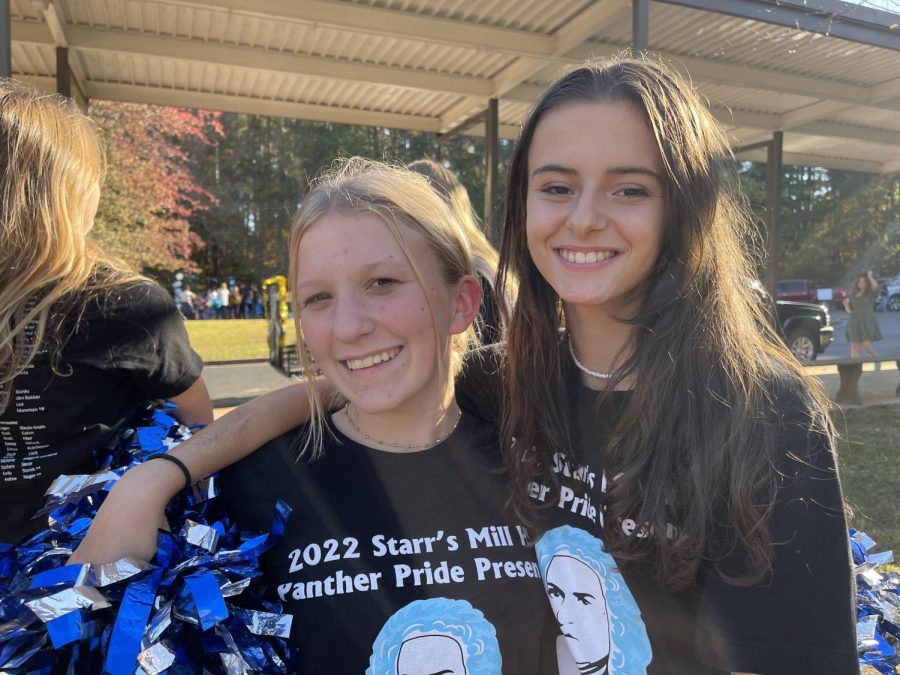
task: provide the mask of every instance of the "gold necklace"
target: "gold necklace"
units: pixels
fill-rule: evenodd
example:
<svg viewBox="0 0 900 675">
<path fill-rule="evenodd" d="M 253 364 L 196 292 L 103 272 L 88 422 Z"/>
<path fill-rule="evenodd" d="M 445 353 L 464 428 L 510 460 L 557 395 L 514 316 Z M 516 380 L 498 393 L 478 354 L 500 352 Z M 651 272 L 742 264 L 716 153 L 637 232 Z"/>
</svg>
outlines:
<svg viewBox="0 0 900 675">
<path fill-rule="evenodd" d="M 456 429 L 460 421 L 462 413 L 458 408 L 456 419 L 451 427 L 445 435 L 428 444 L 420 445 L 412 445 L 402 444 L 398 442 L 387 442 L 376 439 L 372 437 L 367 433 L 361 430 L 350 414 L 350 404 L 349 402 L 344 406 L 344 411 L 350 424 L 356 432 L 364 437 L 367 442 L 372 442 L 381 446 L 414 450 L 421 450 L 430 448 L 440 444 L 448 438 Z"/>
</svg>

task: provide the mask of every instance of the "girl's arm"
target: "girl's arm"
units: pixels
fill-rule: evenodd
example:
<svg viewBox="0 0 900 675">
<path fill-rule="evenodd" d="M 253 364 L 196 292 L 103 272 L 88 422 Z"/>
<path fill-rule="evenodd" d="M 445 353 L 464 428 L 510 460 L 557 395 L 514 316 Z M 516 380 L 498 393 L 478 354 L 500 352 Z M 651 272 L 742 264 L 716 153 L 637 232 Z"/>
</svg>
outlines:
<svg viewBox="0 0 900 675">
<path fill-rule="evenodd" d="M 183 424 L 190 425 L 200 424 L 205 425 L 211 424 L 213 420 L 213 408 L 209 393 L 204 381 L 201 375 L 187 390 L 176 396 L 172 396 L 167 399 L 175 405 L 175 415 Z"/>
<path fill-rule="evenodd" d="M 173 449 L 170 453 L 185 463 L 195 481 L 221 470 L 245 457 L 267 442 L 308 421 L 310 414 L 306 382 L 300 382 L 260 396 L 236 408 Z M 331 391 L 331 385 L 321 378 L 316 384 L 326 401 Z M 183 486 L 183 477 L 178 469 L 173 465 L 174 473 L 181 478 L 167 497 L 171 499 Z M 161 473 L 158 467 L 154 467 L 157 472 Z M 168 462 L 159 462 L 163 464 L 173 464 Z"/>
<path fill-rule="evenodd" d="M 148 560 L 155 554 L 157 529 L 165 526 L 164 506 L 184 487 L 184 476 L 174 463 L 160 460 L 147 462 L 133 467 L 117 482 L 106 498 L 85 538 L 69 562 L 111 562 L 127 556 Z M 187 466 L 194 480 L 198 480 L 235 463 L 272 439 L 307 421 L 310 415 L 305 382 L 280 389 L 257 398 L 235 409 L 175 448 L 170 452 Z M 317 384 L 327 396 L 331 386 L 321 379 Z"/>
<path fill-rule="evenodd" d="M 867 277 L 869 281 L 870 287 L 870 293 L 874 295 L 877 299 L 880 291 L 880 286 L 870 269 L 867 273 Z"/>
</svg>

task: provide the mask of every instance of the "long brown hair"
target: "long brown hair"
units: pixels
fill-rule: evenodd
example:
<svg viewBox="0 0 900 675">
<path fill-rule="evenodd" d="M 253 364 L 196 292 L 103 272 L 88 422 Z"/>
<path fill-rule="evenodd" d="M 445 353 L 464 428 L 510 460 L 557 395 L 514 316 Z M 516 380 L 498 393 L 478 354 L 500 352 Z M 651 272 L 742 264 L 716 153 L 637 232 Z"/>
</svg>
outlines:
<svg viewBox="0 0 900 675">
<path fill-rule="evenodd" d="M 510 452 L 505 463 L 515 485 L 513 503 L 524 518 L 534 516 L 527 486 L 537 478 L 557 484 L 550 467 L 557 451 L 573 456 L 570 383 L 576 376 L 567 351 L 560 348 L 566 313 L 559 297 L 530 259 L 525 236 L 529 149 L 538 124 L 550 111 L 573 102 L 626 102 L 640 107 L 659 148 L 665 170 L 667 217 L 660 254 L 643 286 L 639 310 L 623 320 L 634 326 L 633 341 L 617 359 L 618 375 L 598 397 L 598 407 L 618 384 L 626 380 L 636 383 L 603 456 L 609 482 L 604 497 L 605 547 L 625 565 L 648 567 L 667 586 L 681 589 L 695 580 L 701 561 L 741 550 L 746 554 L 745 573 L 726 578 L 733 583 L 756 583 L 771 569 L 771 548 L 767 521 L 775 488 L 776 417 L 773 390 L 798 391 L 813 424 L 827 434 L 830 426 L 821 413 L 824 398 L 768 326 L 761 304 L 750 287 L 755 265 L 745 249 L 750 224 L 739 202 L 726 190 L 727 170 L 732 159 L 724 132 L 686 81 L 653 59 L 621 58 L 577 68 L 552 84 L 534 106 L 524 124 L 511 163 L 500 265 L 500 280 L 511 274 L 518 278 L 518 297 L 509 327 L 502 435 Z M 616 524 L 629 518 L 648 527 L 649 536 L 626 536 Z M 678 526 L 673 537 L 667 524 Z"/>
<path fill-rule="evenodd" d="M 853 284 L 853 287 L 851 291 L 854 296 L 858 297 L 861 295 L 877 292 L 878 288 L 877 284 L 873 279 L 868 272 L 866 273 L 862 273 L 857 276 Z M 864 281 L 865 288 L 861 293 L 859 289 L 859 283 L 860 279 Z"/>
<path fill-rule="evenodd" d="M 52 363 L 56 362 L 66 337 L 59 333 L 63 319 L 79 314 L 93 292 L 138 277 L 104 254 L 87 236 L 89 222 L 92 217 L 90 199 L 102 181 L 105 167 L 102 145 L 93 123 L 65 97 L 45 94 L 7 80 L 0 80 L 0 204 L 3 212 L 0 224 L 0 413 L 8 406 L 13 380 L 24 371 L 42 349 L 47 349 Z"/>
</svg>

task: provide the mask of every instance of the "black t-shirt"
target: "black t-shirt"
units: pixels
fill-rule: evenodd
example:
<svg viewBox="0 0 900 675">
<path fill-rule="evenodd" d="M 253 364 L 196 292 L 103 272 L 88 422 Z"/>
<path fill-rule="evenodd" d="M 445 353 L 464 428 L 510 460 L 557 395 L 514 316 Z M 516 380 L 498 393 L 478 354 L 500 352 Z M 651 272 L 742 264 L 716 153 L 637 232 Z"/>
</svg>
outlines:
<svg viewBox="0 0 900 675">
<path fill-rule="evenodd" d="M 572 402 L 576 432 L 573 444 L 580 462 L 554 456 L 552 469 L 560 479 L 559 492 L 539 481 L 532 485 L 532 497 L 557 506 L 539 512 L 544 518 L 544 533 L 536 542 L 537 556 L 553 612 L 564 634 L 557 638 L 561 673 L 578 672 L 574 662 L 586 672 L 701 675 L 734 671 L 772 675 L 794 673 L 841 674 L 857 672 L 853 582 L 846 523 L 832 448 L 826 436 L 810 432 L 800 395 L 787 391 L 777 398 L 782 418 L 776 429 L 782 450 L 777 457 L 779 484 L 770 527 L 774 550 L 772 579 L 747 589 L 724 583 L 710 565 L 704 565 L 698 582 L 684 592 L 665 591 L 650 575 L 632 571 L 623 575 L 602 545 L 604 523 L 600 500 L 605 486 L 604 453 L 615 424 L 632 394 L 614 391 L 601 410 L 596 407 L 597 393 L 574 381 L 564 395 Z M 497 367 L 489 352 L 467 363 L 459 399 L 464 408 L 480 405 L 487 415 L 497 413 Z M 638 536 L 641 528 L 627 520 L 619 525 Z"/>
<path fill-rule="evenodd" d="M 132 425 L 150 400 L 162 399 L 183 393 L 199 378 L 203 362 L 190 346 L 183 321 L 168 293 L 152 282 L 138 281 L 103 291 L 89 301 L 80 317 L 68 316 L 62 326 L 62 335 L 67 337 L 54 373 L 45 350 L 14 381 L 10 404 L 0 416 L 0 470 L 3 484 L 0 493 L 0 541 L 14 542 L 47 526 L 31 516 L 44 504 L 44 492 L 58 475 L 94 472 L 93 451 L 117 439 L 122 430 Z"/>
<path fill-rule="evenodd" d="M 323 456 L 315 461 L 298 460 L 297 441 L 303 427 L 276 439 L 220 475 L 227 509 L 242 529 L 263 530 L 271 525 L 276 499 L 284 499 L 292 508 L 283 539 L 261 559 L 268 588 L 294 617 L 289 641 L 299 648 L 299 673 L 555 673 L 554 655 L 542 646 L 550 620 L 532 547 L 527 547 L 524 532 L 504 513 L 505 487 L 497 471 L 499 456 L 494 429 L 465 414 L 451 437 L 434 448 L 410 453 L 390 453 L 361 446 L 334 429 L 335 437 L 327 441 Z M 542 655 L 552 657 L 547 666 L 541 662 Z"/>
</svg>

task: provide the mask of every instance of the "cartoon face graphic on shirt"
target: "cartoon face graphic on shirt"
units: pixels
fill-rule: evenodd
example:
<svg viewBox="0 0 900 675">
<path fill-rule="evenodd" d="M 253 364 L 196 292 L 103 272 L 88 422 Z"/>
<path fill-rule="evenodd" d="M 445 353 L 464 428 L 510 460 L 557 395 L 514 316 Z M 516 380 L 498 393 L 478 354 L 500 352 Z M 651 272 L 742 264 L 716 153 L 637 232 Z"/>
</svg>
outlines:
<svg viewBox="0 0 900 675">
<path fill-rule="evenodd" d="M 442 598 L 413 601 L 397 611 L 388 619 L 375 639 L 366 675 L 502 675 L 502 662 L 495 629 L 479 610 L 466 601 Z"/>
<path fill-rule="evenodd" d="M 535 547 L 541 574 L 552 610 L 561 630 L 557 643 L 559 675 L 607 674 L 612 675 L 639 675 L 645 672 L 653 654 L 638 606 L 611 556 L 604 549 L 601 541 L 584 530 L 569 526 L 562 526 L 548 531 L 536 542 Z"/>
<path fill-rule="evenodd" d="M 396 675 L 465 675 L 467 672 L 464 660 L 463 646 L 452 636 L 431 634 L 414 637 L 407 640 L 402 643 L 397 659 Z"/>
<path fill-rule="evenodd" d="M 599 576 L 584 562 L 576 557 L 568 555 L 556 555 L 551 559 L 546 572 L 546 589 L 554 615 L 559 623 L 561 634 L 566 640 L 570 651 L 578 664 L 590 664 L 592 668 L 602 668 L 608 659 L 610 647 L 609 618 L 604 590 Z M 595 669 L 581 672 L 603 672 Z"/>
</svg>

